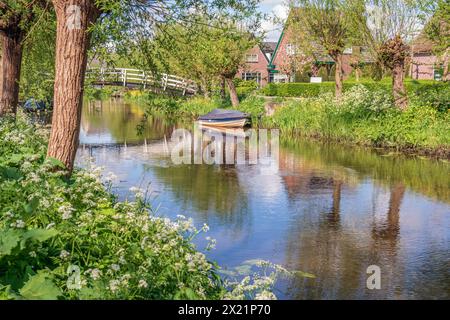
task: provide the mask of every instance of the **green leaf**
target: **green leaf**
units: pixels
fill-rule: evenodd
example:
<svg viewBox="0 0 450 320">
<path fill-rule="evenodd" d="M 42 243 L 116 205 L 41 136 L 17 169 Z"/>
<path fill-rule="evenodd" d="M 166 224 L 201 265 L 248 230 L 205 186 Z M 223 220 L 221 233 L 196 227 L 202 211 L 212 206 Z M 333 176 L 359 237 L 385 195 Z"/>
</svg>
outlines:
<svg viewBox="0 0 450 320">
<path fill-rule="evenodd" d="M 62 295 L 61 290 L 53 283 L 51 274 L 47 272 L 43 271 L 31 277 L 19 291 L 22 296 L 26 299 L 31 300 L 55 300 Z"/>
<path fill-rule="evenodd" d="M 17 180 L 21 178 L 22 176 L 20 172 L 17 168 L 11 167 L 1 167 L 0 165 L 0 177 L 1 177 L 8 180 Z"/>
<path fill-rule="evenodd" d="M 12 251 L 18 244 L 21 238 L 21 232 L 17 230 L 13 230 L 9 229 L 10 230 L 2 230 L 0 233 L 0 258 L 3 256 L 10 255 Z"/>
<path fill-rule="evenodd" d="M 55 236 L 59 233 L 56 229 L 48 229 L 50 230 L 42 229 L 33 229 L 28 231 L 23 235 L 24 239 L 30 239 L 30 240 L 42 242 L 47 240 Z"/>
<path fill-rule="evenodd" d="M 29 215 L 31 214 L 35 211 L 39 204 L 39 199 L 37 198 L 33 198 L 32 200 L 27 203 L 28 204 L 23 205 L 25 212 Z"/>
<path fill-rule="evenodd" d="M 25 154 L 12 154 L 8 159 L 8 163 L 15 164 L 20 164 L 24 158 L 25 156 Z"/>
<path fill-rule="evenodd" d="M 31 229 L 24 233 L 22 238 L 21 241 L 21 249 L 24 249 L 27 240 L 42 242 L 43 242 L 57 235 L 58 231 L 54 229 L 47 230 L 43 229 Z"/>
<path fill-rule="evenodd" d="M 199 298 L 199 297 L 195 292 L 195 291 L 190 288 L 184 288 L 177 292 L 177 293 L 174 298 L 176 299 L 174 300 L 181 300 L 185 299 L 192 300 L 198 300 Z"/>
<path fill-rule="evenodd" d="M 66 169 L 66 166 L 59 160 L 55 158 L 49 157 L 45 160 L 49 163 L 54 167 L 57 167 L 62 169 Z"/>
</svg>

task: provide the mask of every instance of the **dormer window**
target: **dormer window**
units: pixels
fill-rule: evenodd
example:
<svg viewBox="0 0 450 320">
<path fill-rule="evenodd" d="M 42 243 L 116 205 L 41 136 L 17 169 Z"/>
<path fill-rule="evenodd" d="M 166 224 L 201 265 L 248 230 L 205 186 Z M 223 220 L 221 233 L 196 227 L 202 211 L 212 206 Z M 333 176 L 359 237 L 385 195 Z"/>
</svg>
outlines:
<svg viewBox="0 0 450 320">
<path fill-rule="evenodd" d="M 246 62 L 251 63 L 255 63 L 259 61 L 258 58 L 258 54 L 247 54 L 246 57 Z"/>
</svg>

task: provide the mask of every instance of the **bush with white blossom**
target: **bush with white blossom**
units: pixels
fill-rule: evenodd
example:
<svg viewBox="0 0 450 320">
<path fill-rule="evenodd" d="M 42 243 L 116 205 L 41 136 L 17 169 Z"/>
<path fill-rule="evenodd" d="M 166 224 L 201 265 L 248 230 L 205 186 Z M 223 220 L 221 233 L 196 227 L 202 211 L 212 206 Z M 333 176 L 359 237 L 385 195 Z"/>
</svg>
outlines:
<svg viewBox="0 0 450 320">
<path fill-rule="evenodd" d="M 155 216 L 145 198 L 146 192 L 136 187 L 131 190 L 135 195 L 134 201 L 118 202 L 109 189 L 114 179 L 114 174 L 102 177 L 100 168 L 76 170 L 69 179 L 59 161 L 45 158 L 47 131 L 29 124 L 20 118 L 16 121 L 0 120 L 0 225 L 0 299 L 201 299 L 244 298 L 271 299 L 276 298 L 270 291 L 274 276 L 254 278 L 252 286 L 248 286 L 249 279 L 245 278 L 240 285 L 224 282 L 218 272 L 218 265 L 207 260 L 205 254 L 198 251 L 192 241 L 196 236 L 209 230 L 207 224 L 196 230 L 192 220 L 180 215 L 174 220 Z M 215 247 L 215 239 L 208 238 L 207 250 Z"/>
</svg>

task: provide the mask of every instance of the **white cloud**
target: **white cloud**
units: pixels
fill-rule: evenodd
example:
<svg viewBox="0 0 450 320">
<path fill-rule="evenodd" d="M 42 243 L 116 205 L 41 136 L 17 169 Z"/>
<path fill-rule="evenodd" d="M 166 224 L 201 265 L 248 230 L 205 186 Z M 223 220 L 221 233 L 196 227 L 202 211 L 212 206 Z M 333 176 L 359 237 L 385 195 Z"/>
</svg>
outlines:
<svg viewBox="0 0 450 320">
<path fill-rule="evenodd" d="M 284 4 L 282 0 L 265 0 L 261 3 L 270 4 L 276 4 L 271 6 L 270 10 L 265 11 L 269 14 L 269 18 L 263 21 L 261 27 L 266 33 L 266 41 L 277 41 L 280 35 L 283 28 L 283 22 L 287 19 L 289 12 L 289 7 Z M 273 21 L 275 17 L 276 21 Z"/>
</svg>

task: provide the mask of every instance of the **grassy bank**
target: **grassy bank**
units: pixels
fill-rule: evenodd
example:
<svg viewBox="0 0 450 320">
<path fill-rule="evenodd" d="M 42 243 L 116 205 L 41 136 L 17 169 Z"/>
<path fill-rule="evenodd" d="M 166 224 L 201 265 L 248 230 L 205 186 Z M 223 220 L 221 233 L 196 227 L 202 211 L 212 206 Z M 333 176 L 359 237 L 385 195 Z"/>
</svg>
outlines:
<svg viewBox="0 0 450 320">
<path fill-rule="evenodd" d="M 419 105 L 413 101 L 405 112 L 401 112 L 393 106 L 390 96 L 381 91 L 371 91 L 361 85 L 347 91 L 341 102 L 336 102 L 332 94 L 324 94 L 315 98 L 303 98 L 299 100 L 288 102 L 271 117 L 264 117 L 263 124 L 268 127 L 279 128 L 284 132 L 296 136 L 305 136 L 326 140 L 365 145 L 367 146 L 393 148 L 404 151 L 411 151 L 448 158 L 450 154 L 450 113 L 441 111 L 430 105 Z"/>
<path fill-rule="evenodd" d="M 170 299 L 275 298 L 270 291 L 278 272 L 267 273 L 267 277 L 246 278 L 241 282 L 224 282 L 215 263 L 208 261 L 204 253 L 200 252 L 193 243 L 194 238 L 207 231 L 207 225 L 197 231 L 191 220 L 181 216 L 175 221 L 155 216 L 146 200 L 146 190 L 131 188 L 134 195 L 129 201 L 119 202 L 109 191 L 114 178 L 111 173 L 105 178 L 98 167 L 88 170 L 77 170 L 70 178 L 66 178 L 64 170 L 56 160 L 45 159 L 48 132 L 40 127 L 31 125 L 20 119 L 16 121 L 0 119 L 0 230 L 0 299 Z M 273 270 L 278 268 L 263 261 L 251 266 Z M 215 245 L 212 239 L 205 250 Z"/>
<path fill-rule="evenodd" d="M 346 90 L 341 102 L 336 102 L 332 93 L 323 93 L 316 97 L 309 97 L 293 99 L 285 98 L 278 98 L 277 107 L 273 116 L 259 116 L 265 113 L 265 98 L 250 96 L 242 101 L 238 109 L 242 111 L 251 113 L 255 118 L 255 123 L 268 128 L 279 128 L 287 135 L 315 138 L 327 141 L 338 141 L 344 143 L 387 148 L 445 158 L 449 158 L 450 154 L 450 114 L 437 105 L 441 106 L 439 93 L 436 99 L 429 95 L 422 99 L 417 98 L 411 99 L 408 111 L 402 112 L 394 108 L 391 95 L 384 90 L 369 89 L 365 86 L 359 85 Z M 217 100 L 201 98 L 183 99 L 163 98 L 138 92 L 128 95 L 127 99 L 146 105 L 149 112 L 159 112 L 173 115 L 180 118 L 185 117 L 193 118 L 219 107 L 225 108 L 230 106 Z"/>
<path fill-rule="evenodd" d="M 423 80 L 419 81 L 413 80 L 405 80 L 405 87 L 409 98 L 413 103 L 425 105 L 433 105 L 437 110 L 445 111 L 449 109 L 450 105 L 450 83 Z M 335 88 L 334 82 L 319 83 L 321 84 L 311 83 L 281 83 L 279 84 L 271 83 L 261 90 L 261 93 L 267 96 L 290 97 L 302 97 L 306 98 L 317 97 L 323 94 L 328 93 L 334 94 Z M 360 82 L 352 81 L 344 81 L 344 91 L 348 91 L 353 88 L 359 86 L 363 86 L 371 92 L 381 91 L 389 95 L 392 91 L 392 79 L 384 79 L 380 81 L 365 80 Z"/>
</svg>

